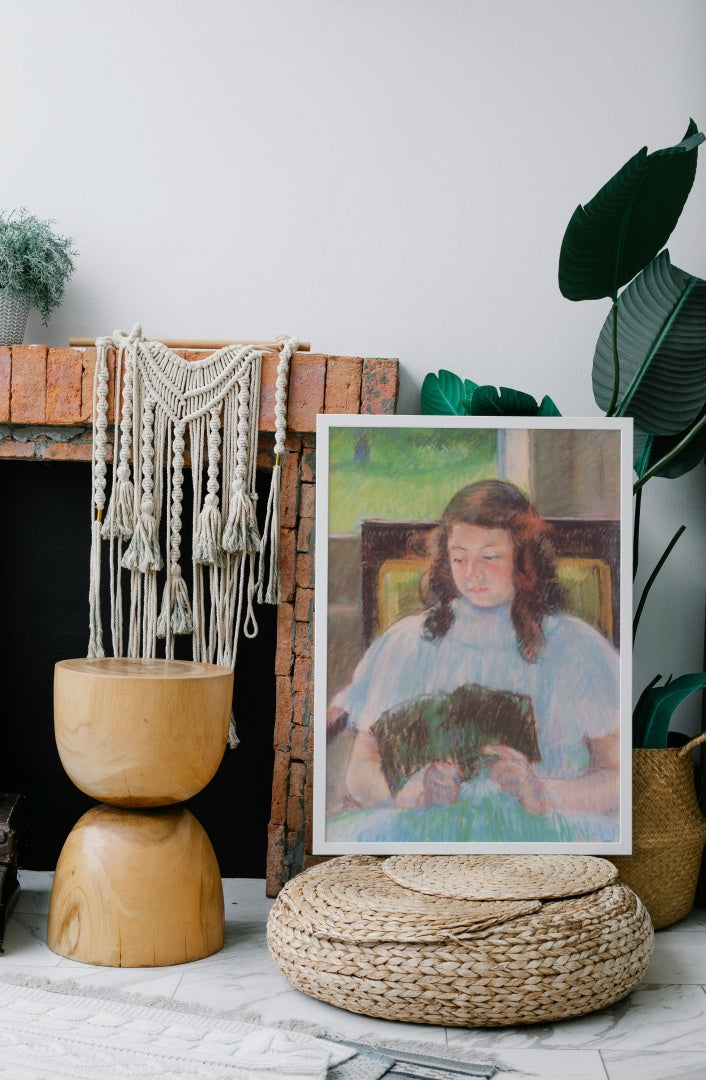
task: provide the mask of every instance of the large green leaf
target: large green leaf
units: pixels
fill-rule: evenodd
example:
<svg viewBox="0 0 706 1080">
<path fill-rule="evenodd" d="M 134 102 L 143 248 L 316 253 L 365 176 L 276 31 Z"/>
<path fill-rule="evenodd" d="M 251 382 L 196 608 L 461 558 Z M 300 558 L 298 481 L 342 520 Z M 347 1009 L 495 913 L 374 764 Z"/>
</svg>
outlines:
<svg viewBox="0 0 706 1080">
<path fill-rule="evenodd" d="M 531 394 L 504 387 L 496 387 L 489 385 L 476 387 L 473 393 L 470 404 L 471 415 L 482 416 L 560 416 L 561 414 L 550 397 L 545 396 L 540 405 Z"/>
<path fill-rule="evenodd" d="M 669 679 L 664 686 L 648 688 L 642 695 L 635 710 L 633 721 L 633 746 L 651 749 L 658 749 L 667 747 L 667 736 L 673 713 L 679 704 L 691 694 L 706 687 L 706 672 L 700 672 L 681 676 L 673 680 Z"/>
<path fill-rule="evenodd" d="M 688 426 L 698 414 L 706 401 L 706 282 L 672 265 L 666 249 L 621 293 L 617 306 L 617 348 L 620 368 L 618 400 L 614 415 L 632 417 L 642 431 L 657 435 L 672 435 Z M 598 339 L 593 364 L 593 389 L 596 403 L 606 411 L 612 399 L 614 372 L 612 337 L 612 315 L 608 315 Z"/>
<path fill-rule="evenodd" d="M 692 186 L 696 170 L 698 145 L 706 138 L 691 119 L 683 140 L 674 146 L 648 154 L 645 146 L 627 162 L 598 192 L 585 206 L 579 205 L 570 219 L 562 243 L 559 262 L 559 287 L 564 296 L 572 300 L 617 298 L 618 290 L 635 276 L 665 245 L 678 220 Z"/>
<path fill-rule="evenodd" d="M 634 466 L 639 478 L 666 458 L 670 458 L 651 475 L 667 478 L 676 478 L 685 474 L 705 460 L 706 456 L 706 424 L 702 427 L 683 449 L 672 455 L 694 425 L 706 419 L 706 405 L 691 427 L 672 436 L 652 436 L 634 428 L 633 451 Z"/>
<path fill-rule="evenodd" d="M 437 375 L 430 373 L 426 375 L 423 381 L 421 392 L 421 412 L 425 415 L 468 415 L 467 402 L 471 397 L 476 388 L 477 384 L 468 379 L 464 380 L 452 372 L 441 368 Z"/>
</svg>

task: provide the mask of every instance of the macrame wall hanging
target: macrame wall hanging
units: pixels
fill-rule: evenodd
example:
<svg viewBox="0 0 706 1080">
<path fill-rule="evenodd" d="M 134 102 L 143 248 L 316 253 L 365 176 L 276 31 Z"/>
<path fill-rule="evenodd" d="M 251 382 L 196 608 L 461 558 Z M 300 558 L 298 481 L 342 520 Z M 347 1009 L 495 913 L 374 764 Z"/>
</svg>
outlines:
<svg viewBox="0 0 706 1080">
<path fill-rule="evenodd" d="M 284 453 L 289 362 L 298 345 L 291 337 L 278 338 L 280 354 L 276 382 L 274 467 L 262 537 L 257 529 L 255 484 L 262 352 L 254 346 L 229 345 L 197 361 L 187 361 L 163 343 L 144 339 L 139 325 L 128 336 L 122 332 L 98 339 L 94 389 L 94 422 L 89 656 L 105 656 L 100 597 L 103 551 L 107 547 L 112 653 L 116 656 L 173 658 L 176 635 L 191 635 L 193 660 L 235 667 L 239 636 L 253 637 L 258 633 L 253 602 L 279 603 L 279 504 L 282 457 Z M 187 439 L 193 489 L 191 594 L 182 575 L 182 506 Z M 106 509 L 109 349 L 115 349 L 115 437 L 110 498 Z M 124 611 L 123 580 L 129 580 L 129 609 Z M 163 552 L 159 540 L 162 520 L 167 541 Z M 230 745 L 238 743 L 232 725 Z"/>
</svg>

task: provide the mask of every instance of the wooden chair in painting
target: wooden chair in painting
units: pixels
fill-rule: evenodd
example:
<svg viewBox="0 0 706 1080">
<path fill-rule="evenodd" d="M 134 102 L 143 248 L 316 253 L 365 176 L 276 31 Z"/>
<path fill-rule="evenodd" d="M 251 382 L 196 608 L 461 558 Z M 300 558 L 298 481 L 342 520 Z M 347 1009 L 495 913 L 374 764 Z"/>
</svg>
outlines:
<svg viewBox="0 0 706 1080">
<path fill-rule="evenodd" d="M 437 523 L 394 520 L 365 520 L 362 524 L 361 542 L 362 598 L 364 641 L 366 647 L 390 625 L 406 615 L 416 614 L 423 609 L 422 580 L 431 560 L 429 544 Z M 554 530 L 558 575 L 566 600 L 566 610 L 595 626 L 617 646 L 620 635 L 620 526 L 618 521 L 547 518 Z"/>
</svg>

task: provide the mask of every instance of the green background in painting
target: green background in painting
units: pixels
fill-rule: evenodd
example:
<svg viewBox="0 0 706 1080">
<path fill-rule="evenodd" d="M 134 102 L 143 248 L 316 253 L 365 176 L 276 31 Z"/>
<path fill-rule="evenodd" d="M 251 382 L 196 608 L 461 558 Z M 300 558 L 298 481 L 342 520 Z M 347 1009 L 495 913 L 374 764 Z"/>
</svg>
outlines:
<svg viewBox="0 0 706 1080">
<path fill-rule="evenodd" d="M 360 521 L 365 518 L 437 520 L 452 496 L 462 487 L 477 480 L 497 477 L 497 429 L 386 427 L 331 427 L 329 431 L 329 533 L 348 533 L 360 530 Z"/>
</svg>

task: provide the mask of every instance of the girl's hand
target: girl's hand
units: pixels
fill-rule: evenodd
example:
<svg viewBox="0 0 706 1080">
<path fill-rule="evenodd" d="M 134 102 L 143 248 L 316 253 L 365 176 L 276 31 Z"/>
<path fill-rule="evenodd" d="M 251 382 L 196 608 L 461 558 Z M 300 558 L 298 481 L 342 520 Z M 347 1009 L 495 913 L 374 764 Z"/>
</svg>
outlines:
<svg viewBox="0 0 706 1080">
<path fill-rule="evenodd" d="M 488 775 L 506 793 L 516 798 L 528 810 L 535 813 L 546 814 L 552 810 L 544 782 L 535 772 L 525 755 L 507 745 L 485 746 L 482 751 L 495 759 L 489 769 Z"/>
<path fill-rule="evenodd" d="M 461 777 L 457 766 L 449 761 L 435 760 L 424 769 L 423 778 L 423 806 L 448 806 L 455 802 L 458 798 L 461 782 Z"/>
<path fill-rule="evenodd" d="M 456 765 L 449 761 L 435 760 L 413 774 L 394 798 L 394 805 L 400 809 L 450 805 L 457 800 L 460 788 L 461 778 Z"/>
</svg>

